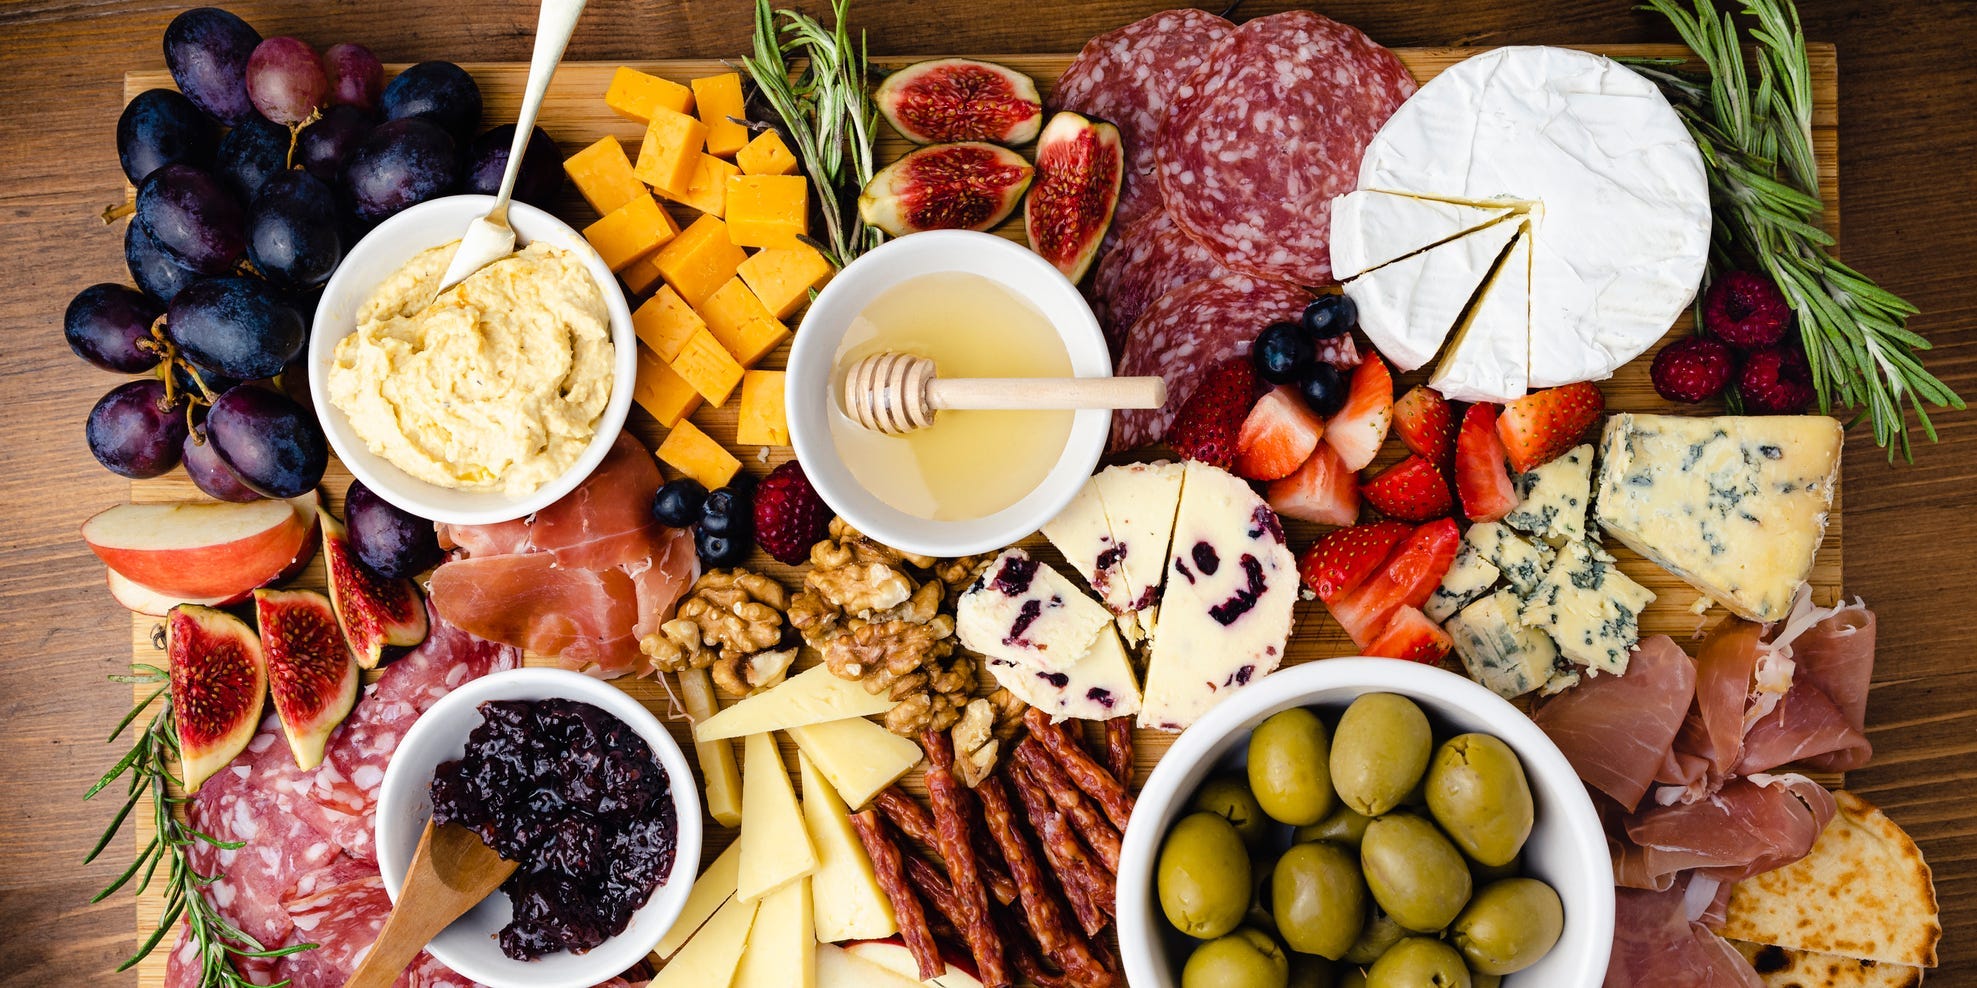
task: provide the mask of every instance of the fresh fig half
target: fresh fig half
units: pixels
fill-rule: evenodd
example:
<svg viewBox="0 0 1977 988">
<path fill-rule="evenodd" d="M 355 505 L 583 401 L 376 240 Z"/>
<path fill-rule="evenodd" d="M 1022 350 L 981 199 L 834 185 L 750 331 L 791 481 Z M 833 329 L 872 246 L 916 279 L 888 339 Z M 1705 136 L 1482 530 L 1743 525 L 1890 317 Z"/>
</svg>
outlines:
<svg viewBox="0 0 1977 988">
<path fill-rule="evenodd" d="M 243 621 L 230 613 L 202 605 L 182 604 L 172 608 L 165 619 L 170 693 L 181 758 L 182 785 L 190 793 L 244 750 L 258 729 L 268 688 L 267 665 L 256 633 Z"/>
<path fill-rule="evenodd" d="M 1031 181 L 1035 169 L 1012 150 L 981 142 L 966 142 L 917 148 L 880 171 L 866 184 L 858 200 L 862 220 L 896 237 L 916 232 L 940 229 L 989 230 L 1010 216 Z"/>
<path fill-rule="evenodd" d="M 273 702 L 299 769 L 310 770 L 321 764 L 327 739 L 353 708 L 360 683 L 358 663 L 346 644 L 330 599 L 316 591 L 259 589 L 254 592 L 255 614 Z"/>
<path fill-rule="evenodd" d="M 350 651 L 363 669 L 376 668 L 387 646 L 412 646 L 421 643 L 428 633 L 427 613 L 416 586 L 408 579 L 386 579 L 365 568 L 354 556 L 344 524 L 324 509 L 318 513 L 323 542 L 323 552 L 333 610 Z"/>
<path fill-rule="evenodd" d="M 1035 82 L 1025 74 L 995 63 L 963 58 L 946 58 L 916 62 L 889 75 L 876 90 L 873 100 L 892 127 L 911 142 L 922 145 L 963 141 L 986 141 L 1013 147 L 1035 139 L 1042 125 L 1042 104 Z"/>
<path fill-rule="evenodd" d="M 1040 137 L 1036 153 L 1036 176 L 1025 202 L 1025 231 L 1031 247 L 1074 283 L 1084 278 L 1111 223 L 1119 199 L 1124 165 L 1124 149 L 1119 130 L 1110 123 L 1092 120 L 1065 110 L 1054 115 Z"/>
</svg>

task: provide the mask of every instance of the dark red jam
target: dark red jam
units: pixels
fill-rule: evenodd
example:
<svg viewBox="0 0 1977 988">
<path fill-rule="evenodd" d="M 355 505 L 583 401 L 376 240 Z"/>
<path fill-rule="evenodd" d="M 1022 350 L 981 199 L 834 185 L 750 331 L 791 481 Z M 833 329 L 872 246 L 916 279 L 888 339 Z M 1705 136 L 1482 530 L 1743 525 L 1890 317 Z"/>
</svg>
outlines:
<svg viewBox="0 0 1977 988">
<path fill-rule="evenodd" d="M 532 701 L 489 701 L 479 706 L 484 722 L 470 734 L 464 758 L 440 765 L 431 786 L 434 820 L 472 829 L 504 858 L 521 864 L 503 887 L 513 903 L 513 919 L 498 935 L 505 955 L 527 961 L 561 950 L 582 953 L 619 934 L 671 871 L 676 849 L 677 823 L 668 777 L 645 740 L 621 720 L 590 703 L 555 699 Z"/>
</svg>

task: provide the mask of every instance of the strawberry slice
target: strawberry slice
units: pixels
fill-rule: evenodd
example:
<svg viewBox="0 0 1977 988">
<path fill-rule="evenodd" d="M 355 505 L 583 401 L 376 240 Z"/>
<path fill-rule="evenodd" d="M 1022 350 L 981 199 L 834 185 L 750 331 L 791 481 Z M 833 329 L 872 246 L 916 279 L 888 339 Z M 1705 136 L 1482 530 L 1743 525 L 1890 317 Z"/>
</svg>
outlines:
<svg viewBox="0 0 1977 988">
<path fill-rule="evenodd" d="M 1505 466 L 1507 454 L 1498 432 L 1496 406 L 1480 403 L 1469 407 L 1464 414 L 1456 443 L 1455 484 L 1463 514 L 1473 522 L 1491 522 L 1500 520 L 1518 505 L 1519 499 Z"/>
<path fill-rule="evenodd" d="M 1309 409 L 1297 393 L 1286 387 L 1279 387 L 1263 395 L 1255 404 L 1243 422 L 1238 436 L 1234 472 L 1248 480 L 1272 481 L 1292 475 L 1311 456 L 1324 429 L 1324 420 Z"/>
<path fill-rule="evenodd" d="M 1383 629 L 1364 650 L 1367 655 L 1394 658 L 1430 664 L 1436 664 L 1452 650 L 1452 639 L 1444 630 L 1414 606 L 1402 606 L 1395 611 Z"/>
<path fill-rule="evenodd" d="M 1327 604 L 1329 610 L 1358 646 L 1364 648 L 1374 640 L 1400 606 L 1420 608 L 1439 585 L 1453 561 L 1461 539 L 1454 520 L 1444 519 L 1416 528 L 1395 549 L 1381 570 L 1362 584 Z"/>
<path fill-rule="evenodd" d="M 1456 452 L 1457 430 L 1453 406 L 1437 392 L 1425 386 L 1416 386 L 1403 395 L 1395 404 L 1393 410 L 1393 429 L 1409 450 L 1437 464 L 1446 464 Z"/>
<path fill-rule="evenodd" d="M 1378 356 L 1369 353 L 1364 361 L 1353 371 L 1345 402 L 1341 409 L 1326 425 L 1324 441 L 1338 452 L 1347 469 L 1354 471 L 1362 469 L 1374 459 L 1390 428 L 1393 411 L 1393 382 L 1391 372 Z"/>
<path fill-rule="evenodd" d="M 1361 501 L 1356 473 L 1345 468 L 1334 449 L 1320 442 L 1301 467 L 1288 477 L 1273 481 L 1266 488 L 1266 500 L 1279 515 L 1322 524 L 1348 526 L 1356 522 Z"/>
<path fill-rule="evenodd" d="M 1382 521 L 1333 531 L 1323 536 L 1300 557 L 1299 570 L 1303 584 L 1328 604 L 1357 588 L 1384 563 L 1397 545 L 1412 533 L 1412 527 L 1398 521 Z"/>
<path fill-rule="evenodd" d="M 1597 422 L 1605 407 L 1603 393 L 1591 382 L 1582 382 L 1530 393 L 1507 404 L 1497 422 L 1497 429 L 1507 451 L 1512 470 L 1522 473 L 1548 462 L 1578 445 L 1582 435 Z"/>
<path fill-rule="evenodd" d="M 1232 466 L 1236 456 L 1240 431 L 1255 399 L 1257 380 L 1251 359 L 1247 355 L 1230 358 L 1210 369 L 1196 390 L 1181 407 L 1166 437 L 1166 441 L 1182 457 L 1227 469 Z"/>
<path fill-rule="evenodd" d="M 1446 479 L 1439 468 L 1430 460 L 1418 454 L 1413 454 L 1361 485 L 1361 492 L 1367 503 L 1390 517 L 1409 522 L 1421 523 L 1448 516 L 1454 510 L 1454 502 Z"/>
</svg>

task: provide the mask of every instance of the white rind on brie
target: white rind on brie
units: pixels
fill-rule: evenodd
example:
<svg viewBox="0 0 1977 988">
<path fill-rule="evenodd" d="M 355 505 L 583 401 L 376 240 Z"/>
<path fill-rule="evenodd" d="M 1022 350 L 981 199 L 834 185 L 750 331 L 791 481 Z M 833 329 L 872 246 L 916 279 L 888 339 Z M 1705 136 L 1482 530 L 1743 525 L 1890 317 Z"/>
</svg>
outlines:
<svg viewBox="0 0 1977 988">
<path fill-rule="evenodd" d="M 1331 263 L 1335 277 L 1343 280 L 1427 249 L 1507 217 L 1516 209 L 1515 204 L 1478 205 L 1434 200 L 1374 190 L 1357 190 L 1332 199 Z"/>
<path fill-rule="evenodd" d="M 1363 274 L 1345 284 L 1344 292 L 1356 305 L 1359 325 L 1383 357 L 1399 371 L 1411 371 L 1429 363 L 1519 230 L 1520 224 L 1506 219 Z"/>
<path fill-rule="evenodd" d="M 1531 354 L 1529 289 L 1531 272 L 1530 236 L 1527 232 L 1519 235 L 1462 321 L 1428 384 L 1447 399 L 1470 402 L 1506 402 L 1524 396 L 1529 387 Z"/>
</svg>

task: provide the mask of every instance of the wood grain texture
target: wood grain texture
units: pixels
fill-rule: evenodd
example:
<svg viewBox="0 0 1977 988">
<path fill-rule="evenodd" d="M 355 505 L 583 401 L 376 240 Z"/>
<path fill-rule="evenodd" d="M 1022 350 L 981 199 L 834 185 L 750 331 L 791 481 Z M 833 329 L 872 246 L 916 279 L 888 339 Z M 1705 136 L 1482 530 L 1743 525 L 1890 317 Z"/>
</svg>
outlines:
<svg viewBox="0 0 1977 988">
<path fill-rule="evenodd" d="M 81 441 L 81 416 L 115 378 L 83 367 L 56 340 L 60 308 L 77 288 L 94 281 L 123 280 L 119 230 L 105 230 L 94 213 L 125 193 L 110 142 L 124 70 L 158 63 L 158 32 L 181 5 L 103 0 L 24 0 L 0 9 L 0 236 L 11 270 L 0 286 L 0 315 L 17 340 L 6 366 L 10 430 L 0 451 L 0 718 L 0 930 L 0 983 L 133 983 L 110 972 L 133 944 L 129 899 L 86 903 L 119 864 L 77 865 L 111 810 L 76 798 L 114 755 L 99 742 L 123 710 L 123 691 L 103 680 L 129 659 L 118 634 L 127 619 L 102 591 L 100 567 L 73 536 L 76 523 L 124 496 L 126 484 L 91 464 Z M 1941 984 L 1977 980 L 1977 861 L 1969 812 L 1977 679 L 1963 659 L 1963 601 L 1956 586 L 1977 531 L 1970 488 L 1977 479 L 1977 420 L 1966 414 L 1941 419 L 1942 445 L 1922 448 L 1917 466 L 1887 469 L 1866 437 L 1852 435 L 1847 464 L 1846 589 L 1867 597 L 1884 620 L 1869 730 L 1879 750 L 1875 765 L 1852 775 L 1851 786 L 1887 809 L 1920 840 L 1935 867 L 1946 927 Z M 1977 99 L 1977 17 L 1961 2 L 1807 2 L 1803 4 L 1808 36 L 1839 42 L 1841 169 L 1847 184 L 1847 259 L 1925 310 L 1913 325 L 1938 343 L 1931 365 L 1963 393 L 1977 390 L 1977 300 L 1965 270 L 1977 251 L 1977 175 L 1969 166 L 1977 135 L 1968 107 Z M 260 1 L 231 5 L 268 35 L 293 34 L 319 44 L 359 40 L 393 62 L 440 56 L 465 62 L 526 59 L 534 10 L 528 3 L 391 5 L 373 0 L 301 5 Z M 1566 6 L 1524 0 L 1342 0 L 1322 8 L 1392 46 L 1672 41 L 1663 23 L 1616 0 Z M 1092 34 L 1158 9 L 1159 4 L 1110 0 L 1007 13 L 953 0 L 857 0 L 853 13 L 869 32 L 873 53 L 1070 51 Z M 748 39 L 748 4 L 599 0 L 570 48 L 573 59 L 719 58 L 742 50 Z M 1287 4 L 1254 3 L 1240 14 L 1266 14 Z"/>
</svg>

